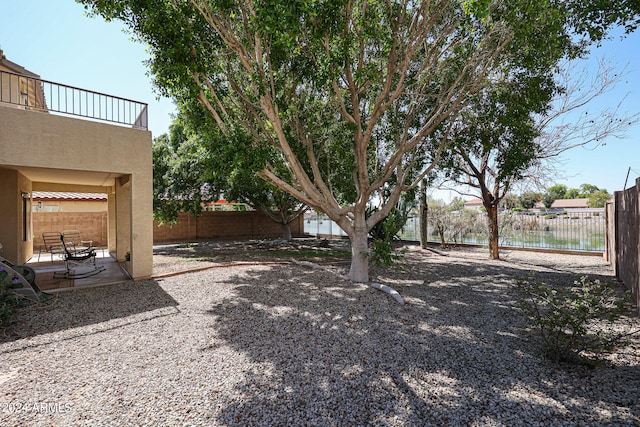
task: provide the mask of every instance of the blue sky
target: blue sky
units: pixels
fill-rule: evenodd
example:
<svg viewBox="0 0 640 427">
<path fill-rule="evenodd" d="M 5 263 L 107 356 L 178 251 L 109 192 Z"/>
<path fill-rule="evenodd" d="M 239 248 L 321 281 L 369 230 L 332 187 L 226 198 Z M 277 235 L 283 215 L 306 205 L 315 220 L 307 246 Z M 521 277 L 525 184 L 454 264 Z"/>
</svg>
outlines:
<svg viewBox="0 0 640 427">
<path fill-rule="evenodd" d="M 7 58 L 40 75 L 43 79 L 149 103 L 149 127 L 155 137 L 167 131 L 176 108 L 168 98 L 158 99 L 143 61 L 148 58 L 143 45 L 130 40 L 130 36 L 122 31 L 122 25 L 118 22 L 107 23 L 101 18 L 84 17 L 84 7 L 71 0 L 2 0 L 0 19 L 0 46 Z M 551 182 L 564 184 L 571 188 L 587 182 L 612 192 L 623 188 L 628 168 L 632 169 L 627 186 L 631 186 L 640 175 L 640 125 L 628 131 L 627 139 L 609 139 L 604 146 L 593 149 L 578 148 L 570 151 L 563 157 L 563 176 Z M 623 39 L 616 38 L 606 42 L 594 52 L 589 61 L 595 67 L 599 56 L 605 56 L 620 69 L 627 66 L 627 76 L 614 91 L 598 99 L 597 105 L 587 107 L 592 113 L 609 105 L 614 106 L 627 95 L 622 110 L 631 113 L 640 112 L 640 32 Z M 448 192 L 438 192 L 434 196 L 446 199 L 453 195 Z"/>
<path fill-rule="evenodd" d="M 84 7 L 73 0 L 22 0 L 16 1 L 2 0 L 0 11 L 0 47 L 8 59 L 39 75 L 43 79 L 143 102 L 149 104 L 149 127 L 154 137 L 166 132 L 171 122 L 171 114 L 175 112 L 175 107 L 171 100 L 166 98 L 158 100 L 143 62 L 148 58 L 144 46 L 131 40 L 129 35 L 122 32 L 123 26 L 119 21 L 107 23 L 100 17 L 91 18 L 84 16 Z"/>
</svg>

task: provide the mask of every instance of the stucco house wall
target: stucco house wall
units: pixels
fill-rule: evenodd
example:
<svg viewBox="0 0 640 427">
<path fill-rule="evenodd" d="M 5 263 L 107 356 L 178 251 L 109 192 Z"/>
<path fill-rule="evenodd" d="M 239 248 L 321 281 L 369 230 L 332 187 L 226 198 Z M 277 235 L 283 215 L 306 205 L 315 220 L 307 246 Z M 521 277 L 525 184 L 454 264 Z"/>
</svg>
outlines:
<svg viewBox="0 0 640 427">
<path fill-rule="evenodd" d="M 30 209 L 30 195 L 32 191 L 102 192 L 108 194 L 108 203 L 115 205 L 117 199 L 119 208 L 108 210 L 115 213 L 116 242 L 109 241 L 109 249 L 115 251 L 118 259 L 122 260 L 129 251 L 133 254 L 130 274 L 135 278 L 149 277 L 152 273 L 152 175 L 151 132 L 144 130 L 124 127 L 18 108 L 0 102 L 0 199 L 9 202 L 0 209 L 0 242 L 4 245 L 3 256 L 17 263 L 26 262 L 33 254 L 33 246 L 30 235 L 22 241 L 20 222 L 29 212 L 25 213 L 23 195 L 28 196 Z"/>
</svg>

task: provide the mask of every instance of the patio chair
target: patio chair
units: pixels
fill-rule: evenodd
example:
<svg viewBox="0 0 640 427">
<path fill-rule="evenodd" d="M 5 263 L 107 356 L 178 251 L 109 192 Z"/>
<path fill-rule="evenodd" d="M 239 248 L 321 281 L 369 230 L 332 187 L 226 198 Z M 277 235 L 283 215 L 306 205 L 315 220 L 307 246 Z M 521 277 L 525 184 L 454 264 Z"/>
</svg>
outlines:
<svg viewBox="0 0 640 427">
<path fill-rule="evenodd" d="M 51 257 L 51 261 L 53 262 L 53 254 L 60 255 L 62 258 L 63 252 L 63 248 L 61 244 L 60 239 L 61 233 L 57 232 L 43 232 L 42 235 L 43 241 L 43 245 L 41 245 L 38 255 L 38 261 L 40 261 L 40 257 L 43 252 L 49 253 Z"/>
<path fill-rule="evenodd" d="M 82 240 L 79 230 L 64 230 L 62 233 L 65 242 L 69 247 L 73 249 L 72 252 L 81 252 L 86 250 L 92 248 L 93 240 Z"/>
<path fill-rule="evenodd" d="M 90 277 L 104 271 L 106 267 L 96 265 L 96 253 L 93 247 L 88 247 L 77 251 L 65 242 L 65 236 L 61 233 L 60 240 L 63 248 L 66 271 L 64 272 L 54 272 L 54 278 L 79 279 Z M 90 270 L 80 272 L 76 272 L 76 267 L 81 267 L 86 265 L 90 266 Z"/>
</svg>

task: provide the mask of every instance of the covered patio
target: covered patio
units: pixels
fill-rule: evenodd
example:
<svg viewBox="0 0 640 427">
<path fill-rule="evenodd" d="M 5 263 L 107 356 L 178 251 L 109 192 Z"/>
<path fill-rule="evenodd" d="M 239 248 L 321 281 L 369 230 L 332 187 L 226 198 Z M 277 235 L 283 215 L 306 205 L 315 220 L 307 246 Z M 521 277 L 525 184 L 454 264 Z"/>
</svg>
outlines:
<svg viewBox="0 0 640 427">
<path fill-rule="evenodd" d="M 53 293 L 81 288 L 109 285 L 132 280 L 126 269 L 125 264 L 119 262 L 104 248 L 96 248 L 96 265 L 104 268 L 104 270 L 92 276 L 78 279 L 60 277 L 56 277 L 65 272 L 66 268 L 64 260 L 60 257 L 54 257 L 53 261 L 47 260 L 37 261 L 37 257 L 33 258 L 26 264 L 35 270 L 36 274 L 36 284 L 40 290 L 49 293 Z"/>
</svg>

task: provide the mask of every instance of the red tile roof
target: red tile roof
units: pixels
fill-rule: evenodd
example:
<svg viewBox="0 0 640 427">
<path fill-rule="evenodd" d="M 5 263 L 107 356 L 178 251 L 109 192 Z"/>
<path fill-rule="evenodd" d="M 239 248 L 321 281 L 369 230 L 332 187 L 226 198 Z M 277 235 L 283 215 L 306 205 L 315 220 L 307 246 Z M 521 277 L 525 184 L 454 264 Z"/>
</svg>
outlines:
<svg viewBox="0 0 640 427">
<path fill-rule="evenodd" d="M 93 200 L 106 201 L 108 197 L 106 193 L 88 193 L 66 192 L 33 192 L 32 196 L 34 200 Z"/>
<path fill-rule="evenodd" d="M 483 205 L 483 200 L 479 198 L 477 198 L 465 202 L 464 205 L 467 206 Z"/>
</svg>

